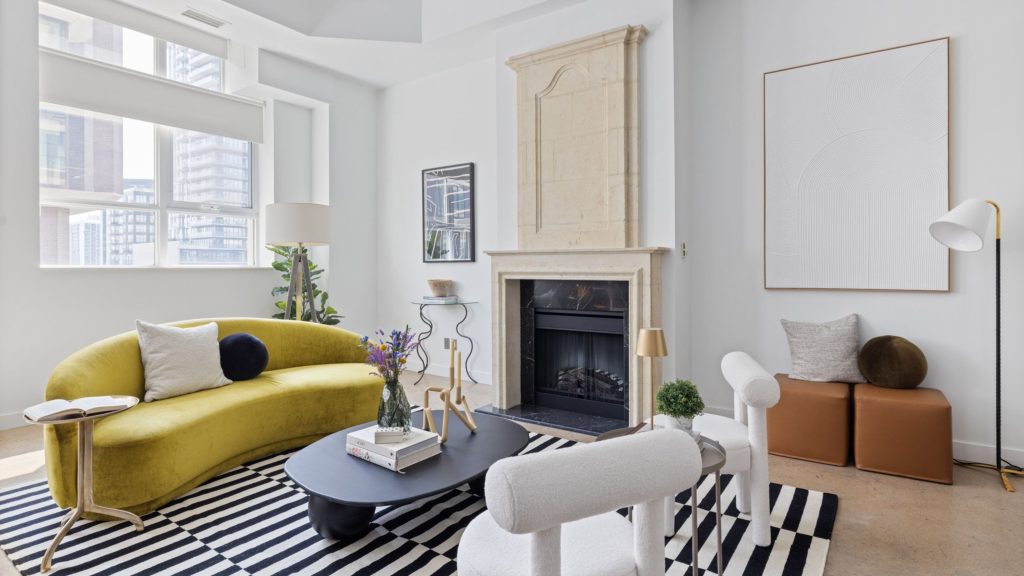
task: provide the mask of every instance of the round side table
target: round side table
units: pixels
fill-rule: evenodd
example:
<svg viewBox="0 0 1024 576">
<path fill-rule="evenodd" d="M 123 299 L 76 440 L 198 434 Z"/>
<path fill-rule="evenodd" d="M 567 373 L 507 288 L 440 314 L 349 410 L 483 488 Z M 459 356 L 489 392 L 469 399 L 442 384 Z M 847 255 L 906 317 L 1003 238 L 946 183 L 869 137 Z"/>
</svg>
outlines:
<svg viewBox="0 0 1024 576">
<path fill-rule="evenodd" d="M 114 396 L 115 398 L 127 400 L 128 404 L 122 408 L 96 415 L 64 419 L 53 422 L 36 422 L 26 419 L 31 424 L 60 425 L 76 423 L 78 427 L 77 471 L 77 493 L 76 504 L 62 519 L 60 528 L 44 554 L 40 566 L 41 572 L 46 572 L 50 569 L 53 556 L 62 540 L 78 520 L 86 513 L 94 513 L 121 519 L 132 523 L 138 532 L 144 529 L 144 522 L 135 514 L 122 510 L 110 508 L 96 504 L 93 499 L 93 477 L 92 462 L 93 440 L 93 425 L 96 420 L 122 412 L 138 404 L 138 398 L 127 396 Z"/>
<path fill-rule="evenodd" d="M 717 573 L 722 574 L 723 568 L 722 545 L 721 487 L 720 480 L 720 472 L 726 462 L 726 451 L 719 443 L 704 437 L 701 453 L 702 461 L 702 468 L 701 477 L 713 473 L 714 479 L 717 549 Z M 698 530 L 697 484 L 690 488 L 691 498 L 691 523 L 692 575 L 698 576 L 698 555 L 699 551 Z M 670 497 L 665 499 L 665 536 L 670 537 L 675 534 L 674 523 L 674 498 Z"/>
</svg>

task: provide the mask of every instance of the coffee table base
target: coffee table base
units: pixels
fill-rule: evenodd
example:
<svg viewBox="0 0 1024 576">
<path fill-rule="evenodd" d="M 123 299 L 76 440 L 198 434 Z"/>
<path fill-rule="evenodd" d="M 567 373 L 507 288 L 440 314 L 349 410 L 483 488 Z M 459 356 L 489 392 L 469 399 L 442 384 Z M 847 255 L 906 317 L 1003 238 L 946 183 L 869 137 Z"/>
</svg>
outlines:
<svg viewBox="0 0 1024 576">
<path fill-rule="evenodd" d="M 324 498 L 310 494 L 308 504 L 308 517 L 313 528 L 322 536 L 327 539 L 336 540 L 362 535 L 369 531 L 375 508 L 371 507 L 352 506 L 333 502 Z"/>
</svg>

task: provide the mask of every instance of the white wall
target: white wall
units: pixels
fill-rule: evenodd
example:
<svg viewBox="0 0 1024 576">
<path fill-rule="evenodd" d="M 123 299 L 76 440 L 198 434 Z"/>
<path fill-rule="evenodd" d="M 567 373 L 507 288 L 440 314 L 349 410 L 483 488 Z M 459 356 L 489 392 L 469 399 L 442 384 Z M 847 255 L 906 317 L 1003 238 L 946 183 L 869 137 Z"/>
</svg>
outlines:
<svg viewBox="0 0 1024 576">
<path fill-rule="evenodd" d="M 133 329 L 136 318 L 157 322 L 216 316 L 268 316 L 273 310 L 269 291 L 274 282 L 274 273 L 268 269 L 174 270 L 96 270 L 40 269 L 38 265 L 38 92 L 36 3 L 26 0 L 0 2 L 0 164 L 0 246 L 5 247 L 0 262 L 0 302 L 4 302 L 3 320 L 0 324 L 0 428 L 22 425 L 20 410 L 42 400 L 44 387 L 50 371 L 59 361 L 82 346 L 111 335 Z"/>
<path fill-rule="evenodd" d="M 379 260 L 377 275 L 378 302 L 377 317 L 379 326 L 387 329 L 408 325 L 416 330 L 426 329 L 410 301 L 429 293 L 427 278 L 449 278 L 455 280 L 458 293 L 465 299 L 475 300 L 463 329 L 477 344 L 469 368 L 478 381 L 490 383 L 491 361 L 490 330 L 490 261 L 483 252 L 497 246 L 496 222 L 499 218 L 496 209 L 495 67 L 490 58 L 382 90 L 379 96 L 378 196 L 377 203 L 378 225 L 376 237 Z M 475 163 L 476 263 L 422 263 L 422 230 L 421 169 L 467 162 Z M 437 328 L 426 344 L 431 358 L 430 373 L 447 375 L 450 355 L 443 348 L 443 337 L 455 335 L 454 326 L 462 318 L 462 308 L 433 306 L 426 310 Z M 469 351 L 464 341 L 459 343 L 465 357 Z"/>
<path fill-rule="evenodd" d="M 273 155 L 275 201 L 311 202 L 313 189 L 313 110 L 277 99 L 273 104 L 273 117 L 275 150 Z"/>
<path fill-rule="evenodd" d="M 344 317 L 341 326 L 359 333 L 369 333 L 376 329 L 377 291 L 376 283 L 377 251 L 374 240 L 377 223 L 376 198 L 377 193 L 376 134 L 376 90 L 368 85 L 328 70 L 260 49 L 258 57 L 258 79 L 261 84 L 290 92 L 328 104 L 329 163 L 329 199 L 319 194 L 318 169 L 314 150 L 312 201 L 327 202 L 331 205 L 332 233 L 328 260 L 326 264 L 330 302 Z M 314 112 L 311 122 L 314 142 L 323 140 L 317 136 L 323 129 L 323 118 Z M 313 253 L 314 260 L 322 255 L 322 251 Z"/>
<path fill-rule="evenodd" d="M 1024 462 L 1024 389 L 1019 385 L 1024 375 L 1024 357 L 1014 352 L 1022 346 L 1022 260 L 1021 219 L 1024 203 L 1020 190 L 1024 181 L 1024 76 L 1021 72 L 1024 37 L 1018 31 L 1024 19 L 1024 4 L 1009 1 L 925 0 L 840 2 L 811 0 L 737 1 L 693 0 L 688 44 L 677 47 L 689 52 L 690 120 L 691 255 L 693 300 L 693 376 L 712 405 L 731 406 L 729 393 L 719 374 L 718 361 L 729 349 L 745 349 L 774 371 L 789 370 L 789 353 L 779 318 L 824 322 L 855 311 L 862 318 L 862 340 L 885 333 L 905 336 L 922 348 L 930 361 L 926 386 L 942 389 L 953 406 L 955 455 L 989 461 L 994 440 L 994 256 L 991 244 L 981 254 L 952 254 L 952 292 L 941 294 L 886 292 L 767 291 L 762 288 L 762 151 L 761 78 L 764 71 L 949 35 L 951 41 L 951 183 L 953 204 L 970 197 L 992 198 L 1002 204 L 1004 213 L 1003 258 L 1004 444 L 1019 450 L 1007 455 Z"/>
</svg>

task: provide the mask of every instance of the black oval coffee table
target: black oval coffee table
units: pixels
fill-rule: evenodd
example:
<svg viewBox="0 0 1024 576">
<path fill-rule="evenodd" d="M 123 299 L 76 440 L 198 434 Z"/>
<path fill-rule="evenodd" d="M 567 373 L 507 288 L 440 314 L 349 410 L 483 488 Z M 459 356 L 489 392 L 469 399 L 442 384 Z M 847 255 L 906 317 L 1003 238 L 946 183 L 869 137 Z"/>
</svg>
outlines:
<svg viewBox="0 0 1024 576">
<path fill-rule="evenodd" d="M 335 540 L 364 533 L 368 530 L 376 507 L 401 504 L 450 490 L 470 481 L 478 493 L 488 468 L 500 459 L 517 454 L 529 443 L 529 435 L 525 429 L 510 420 L 477 412 L 473 415 L 478 426 L 476 433 L 472 434 L 454 418 L 449 427 L 449 435 L 440 455 L 414 465 L 401 474 L 346 454 L 346 435 L 350 432 L 374 425 L 369 422 L 331 434 L 301 450 L 289 458 L 284 467 L 286 474 L 309 494 L 308 515 L 313 528 L 324 537 Z M 415 426 L 422 426 L 422 412 L 413 416 Z M 434 411 L 434 422 L 441 422 L 441 411 Z"/>
</svg>

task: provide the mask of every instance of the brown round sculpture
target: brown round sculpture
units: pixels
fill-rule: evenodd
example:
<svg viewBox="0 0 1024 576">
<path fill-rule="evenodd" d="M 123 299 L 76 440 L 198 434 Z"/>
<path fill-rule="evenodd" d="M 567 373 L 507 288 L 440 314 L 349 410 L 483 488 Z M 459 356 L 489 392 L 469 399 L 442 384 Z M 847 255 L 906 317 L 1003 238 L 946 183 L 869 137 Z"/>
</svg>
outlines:
<svg viewBox="0 0 1024 576">
<path fill-rule="evenodd" d="M 927 360 L 923 353 L 916 345 L 899 336 L 886 335 L 873 338 L 864 345 L 859 353 L 858 364 L 860 371 L 869 382 L 880 387 L 903 389 L 913 388 L 922 383 L 928 373 Z"/>
</svg>

